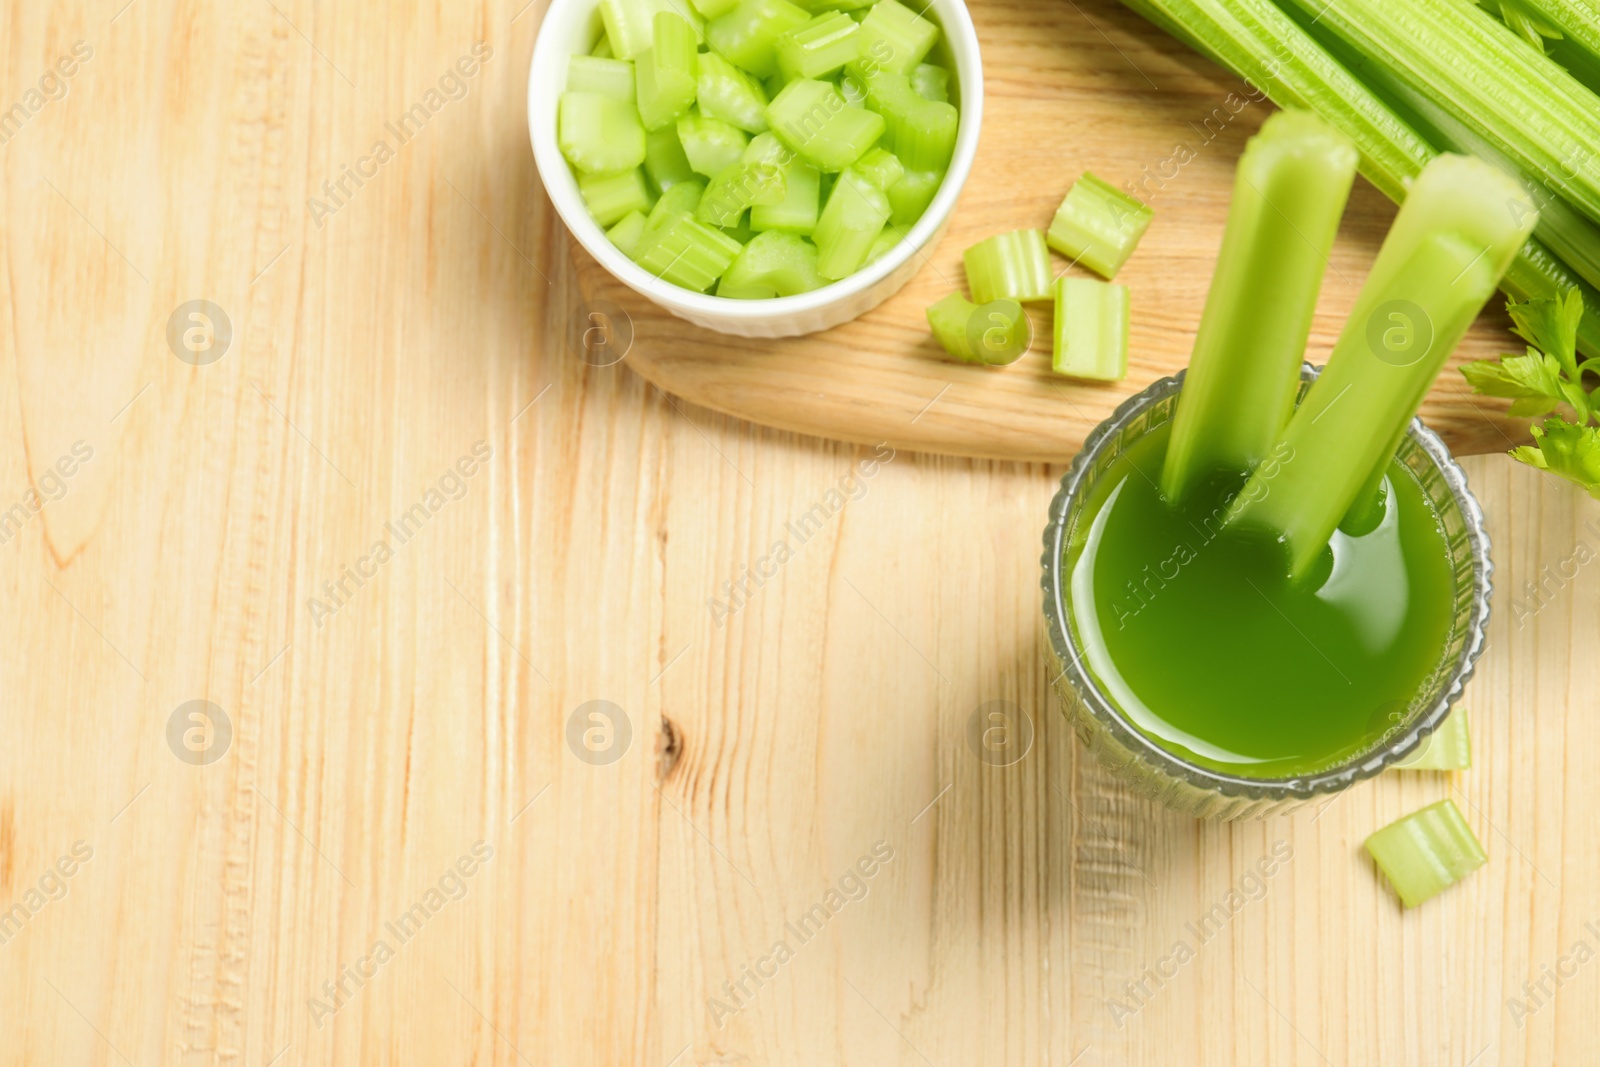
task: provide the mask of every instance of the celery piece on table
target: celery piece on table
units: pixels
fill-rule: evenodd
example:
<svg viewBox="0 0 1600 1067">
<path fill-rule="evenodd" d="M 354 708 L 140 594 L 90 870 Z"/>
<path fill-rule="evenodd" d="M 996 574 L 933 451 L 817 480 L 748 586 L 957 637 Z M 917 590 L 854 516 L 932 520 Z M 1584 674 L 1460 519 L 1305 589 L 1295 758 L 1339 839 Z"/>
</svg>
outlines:
<svg viewBox="0 0 1600 1067">
<path fill-rule="evenodd" d="M 1291 418 L 1277 445 L 1289 455 L 1269 477 L 1258 469 L 1240 495 L 1231 520 L 1275 534 L 1288 548 L 1291 576 L 1300 577 L 1325 550 L 1335 529 L 1356 502 L 1376 488 L 1410 421 L 1444 361 L 1475 318 L 1534 225 L 1538 213 L 1532 207 L 1510 212 L 1506 206 L 1526 196 L 1517 181 L 1489 164 L 1470 157 L 1442 155 L 1427 165 L 1413 184 L 1392 225 L 1323 372 Z"/>
<path fill-rule="evenodd" d="M 784 185 L 784 198 L 776 204 L 752 204 L 749 218 L 750 228 L 756 232 L 780 231 L 808 237 L 814 232 L 820 210 L 820 171 L 784 147 L 770 131 L 753 138 L 743 157 L 744 162 L 773 162 L 781 168 Z"/>
<path fill-rule="evenodd" d="M 635 77 L 634 64 L 628 61 L 591 56 L 577 55 L 570 57 L 564 90 L 572 92 L 590 92 L 631 102 L 635 99 Z"/>
<path fill-rule="evenodd" d="M 896 156 L 880 147 L 869 151 L 853 164 L 853 168 L 879 188 L 886 191 L 900 180 L 905 174 L 905 169 Z"/>
<path fill-rule="evenodd" d="M 885 193 L 852 167 L 841 173 L 820 215 L 813 235 L 818 251 L 818 272 L 827 279 L 840 279 L 856 271 L 865 263 L 873 245 L 888 221 L 890 209 Z"/>
<path fill-rule="evenodd" d="M 705 116 L 721 120 L 749 133 L 759 133 L 767 129 L 766 109 L 768 104 L 767 95 L 760 82 L 712 51 L 700 56 L 697 95 L 699 112 Z"/>
<path fill-rule="evenodd" d="M 675 125 L 647 133 L 644 165 L 647 175 L 658 191 L 663 191 L 681 182 L 693 180 L 697 177 L 684 152 Z"/>
<path fill-rule="evenodd" d="M 637 106 L 646 131 L 659 130 L 673 123 L 695 103 L 697 83 L 698 57 L 693 31 L 688 22 L 676 14 L 662 10 L 655 15 L 652 46 L 635 57 Z"/>
<path fill-rule="evenodd" d="M 740 160 L 749 139 L 746 133 L 721 120 L 707 117 L 692 108 L 689 113 L 677 121 L 676 129 L 680 143 L 691 168 L 709 179 Z"/>
<path fill-rule="evenodd" d="M 812 17 L 808 11 L 786 0 L 740 0 L 733 8 L 709 22 L 706 28 L 706 40 L 711 49 L 752 75 L 764 79 L 778 73 L 776 46 L 780 36 L 807 23 Z"/>
<path fill-rule="evenodd" d="M 952 157 L 959 127 L 959 115 L 954 105 L 925 99 L 914 90 L 906 74 L 882 70 L 865 79 L 869 106 L 883 116 L 885 146 L 896 155 L 908 170 L 929 171 L 946 169 Z"/>
<path fill-rule="evenodd" d="M 913 224 L 923 215 L 942 184 L 945 175 L 944 171 L 917 171 L 907 170 L 901 178 L 886 190 L 892 208 L 891 225 L 902 229 Z"/>
<path fill-rule="evenodd" d="M 1471 750 L 1466 708 L 1454 708 L 1441 725 L 1430 735 L 1412 755 L 1392 766 L 1396 769 L 1417 770 L 1455 770 L 1471 768 Z"/>
<path fill-rule="evenodd" d="M 665 281 L 693 290 L 703 292 L 719 279 L 741 250 L 741 245 L 732 238 L 686 214 L 676 214 L 657 228 L 647 228 L 636 249 L 634 259 L 643 268 Z"/>
<path fill-rule="evenodd" d="M 706 182 L 696 179 L 676 183 L 663 192 L 647 216 L 647 228 L 654 230 L 679 215 L 693 215 L 706 189 Z"/>
<path fill-rule="evenodd" d="M 1127 372 L 1129 317 L 1128 291 L 1127 286 L 1095 279 L 1063 275 L 1054 282 L 1054 310 L 1052 368 L 1056 374 L 1092 380 L 1115 381 L 1124 378 Z"/>
<path fill-rule="evenodd" d="M 625 255 L 632 258 L 647 228 L 647 216 L 640 211 L 634 209 L 614 224 L 607 232 L 607 238 Z"/>
<path fill-rule="evenodd" d="M 776 46 L 776 57 L 779 70 L 786 79 L 803 78 L 819 78 L 831 75 L 859 56 L 860 25 L 843 12 L 826 12 L 815 16 L 803 25 L 787 31 L 779 37 Z"/>
<path fill-rule="evenodd" d="M 645 155 L 645 131 L 633 102 L 591 92 L 564 92 L 558 104 L 558 143 L 565 158 L 579 171 L 590 173 L 611 173 L 633 169 L 643 163 Z"/>
<path fill-rule="evenodd" d="M 1484 864 L 1488 857 L 1452 800 L 1445 799 L 1411 814 L 1377 831 L 1366 839 L 1365 847 L 1396 891 L 1405 907 L 1415 907 L 1435 896 Z"/>
<path fill-rule="evenodd" d="M 1314 111 L 1351 139 L 1362 156 L 1361 173 L 1393 202 L 1403 201 L 1409 183 L 1437 152 L 1411 126 L 1271 0 L 1121 0 L 1128 7 L 1215 60 L 1282 107 L 1299 107 Z M 1600 356 L 1600 296 L 1537 241 L 1528 241 L 1508 269 L 1500 288 L 1518 300 L 1555 299 L 1574 286 L 1581 290 L 1586 308 L 1578 344 L 1587 355 Z"/>
<path fill-rule="evenodd" d="M 937 24 L 894 0 L 881 0 L 872 6 L 860 24 L 858 55 L 864 59 L 871 60 L 884 69 L 904 74 L 910 71 L 923 60 L 940 37 Z"/>
<path fill-rule="evenodd" d="M 650 192 L 642 170 L 636 169 L 610 174 L 586 174 L 578 177 L 579 190 L 590 212 L 602 227 L 608 227 L 632 212 L 645 212 L 652 206 Z"/>
<path fill-rule="evenodd" d="M 774 162 L 739 162 L 728 167 L 711 179 L 695 211 L 695 217 L 700 221 L 723 228 L 737 226 L 744 212 L 753 205 L 775 205 L 783 202 L 785 191 L 784 171 Z"/>
<path fill-rule="evenodd" d="M 1220 468 L 1235 473 L 1249 471 L 1270 452 L 1293 409 L 1300 385 L 1300 370 L 1325 267 L 1353 181 L 1358 156 L 1348 139 L 1310 112 L 1291 110 L 1274 113 L 1247 144 L 1238 166 L 1222 243 L 1179 400 L 1160 482 L 1167 499 L 1177 501 Z"/>
<path fill-rule="evenodd" d="M 1052 298 L 1049 256 L 1042 231 L 1024 229 L 992 236 L 964 250 L 963 259 L 969 289 L 975 302 L 983 304 L 996 299 L 1007 298 L 1021 302 L 1044 301 Z"/>
<path fill-rule="evenodd" d="M 734 260 L 719 282 L 717 295 L 750 299 L 791 296 L 818 288 L 828 283 L 817 271 L 818 250 L 808 240 L 795 235 L 773 231 L 755 235 Z"/>
<path fill-rule="evenodd" d="M 772 101 L 768 108 L 768 120 L 773 132 L 805 160 L 824 172 L 837 172 L 852 164 L 876 144 L 885 127 L 885 119 L 874 112 L 848 105 L 833 84 L 811 79 L 796 79 L 788 84 Z"/>
<path fill-rule="evenodd" d="M 1110 281 L 1132 253 L 1153 217 L 1151 209 L 1136 198 L 1115 188 L 1087 171 L 1073 185 L 1056 211 L 1047 233 L 1047 241 L 1050 247 Z"/>
<path fill-rule="evenodd" d="M 935 338 L 948 354 L 964 362 L 1001 366 L 1015 362 L 1029 350 L 1032 340 L 1032 325 L 1019 302 L 1003 299 L 980 305 L 974 304 L 958 293 L 952 293 L 926 309 L 926 316 Z"/>
<path fill-rule="evenodd" d="M 910 82 L 913 90 L 925 99 L 938 102 L 949 102 L 949 70 L 936 64 L 920 63 L 910 72 Z"/>
</svg>

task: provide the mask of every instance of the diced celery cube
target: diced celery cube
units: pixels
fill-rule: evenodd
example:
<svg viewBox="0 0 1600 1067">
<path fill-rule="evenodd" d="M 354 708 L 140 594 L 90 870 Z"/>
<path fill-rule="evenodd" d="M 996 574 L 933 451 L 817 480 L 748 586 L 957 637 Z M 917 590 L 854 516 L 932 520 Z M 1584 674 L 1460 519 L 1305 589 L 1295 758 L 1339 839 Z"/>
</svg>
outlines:
<svg viewBox="0 0 1600 1067">
<path fill-rule="evenodd" d="M 698 88 L 698 107 L 702 115 L 721 120 L 749 133 L 759 133 L 767 129 L 766 111 L 768 99 L 761 83 L 716 53 L 708 52 L 700 57 Z"/>
<path fill-rule="evenodd" d="M 701 115 L 692 109 L 689 114 L 678 120 L 677 129 L 680 142 L 691 167 L 694 171 L 709 178 L 719 173 L 740 160 L 741 155 L 748 141 L 748 136 L 742 131 L 723 121 Z"/>
<path fill-rule="evenodd" d="M 904 234 L 895 228 L 892 223 L 885 226 L 869 251 L 866 263 L 870 264 L 890 251 L 904 239 Z"/>
<path fill-rule="evenodd" d="M 625 255 L 632 258 L 647 228 L 647 217 L 641 212 L 636 210 L 630 212 L 607 231 L 607 238 Z"/>
<path fill-rule="evenodd" d="M 790 296 L 818 288 L 828 283 L 817 271 L 818 249 L 802 237 L 781 232 L 767 232 L 754 235 L 724 274 L 717 291 L 718 295 L 749 299 Z"/>
<path fill-rule="evenodd" d="M 778 38 L 776 49 L 778 68 L 787 79 L 804 78 L 820 78 L 834 73 L 858 57 L 861 26 L 843 12 L 831 12 L 815 16 L 804 25 L 788 31 Z"/>
<path fill-rule="evenodd" d="M 1129 315 L 1128 287 L 1094 279 L 1063 275 L 1055 281 L 1055 309 L 1052 368 L 1057 374 L 1094 380 L 1113 381 L 1126 377 Z"/>
<path fill-rule="evenodd" d="M 776 164 L 764 162 L 739 162 L 725 169 L 711 179 L 695 213 L 697 220 L 720 227 L 738 226 L 745 210 L 755 204 L 772 205 L 782 203 L 785 191 L 783 170 Z"/>
<path fill-rule="evenodd" d="M 649 229 L 656 229 L 680 215 L 693 215 L 706 189 L 706 184 L 697 178 L 677 183 L 665 190 L 649 213 L 647 223 Z"/>
<path fill-rule="evenodd" d="M 644 165 L 648 176 L 658 191 L 664 191 L 680 182 L 692 179 L 696 176 L 684 153 L 675 124 L 648 133 L 646 140 L 646 154 Z"/>
<path fill-rule="evenodd" d="M 1028 351 L 1032 342 L 1032 326 L 1020 303 L 1010 300 L 999 300 L 977 306 L 958 293 L 952 293 L 926 309 L 926 317 L 936 340 L 947 353 L 962 361 L 997 366 L 1013 363 Z"/>
<path fill-rule="evenodd" d="M 641 169 L 635 168 L 628 171 L 610 174 L 586 174 L 578 177 L 579 190 L 591 213 L 602 227 L 608 227 L 632 211 L 648 211 L 651 205 L 650 193 Z"/>
<path fill-rule="evenodd" d="M 1042 230 L 1017 230 L 988 238 L 967 249 L 963 258 L 970 292 L 974 301 L 981 303 L 1003 298 L 1026 302 L 1052 299 L 1049 255 Z"/>
<path fill-rule="evenodd" d="M 590 92 L 626 101 L 633 102 L 635 95 L 635 76 L 632 63 L 628 61 L 588 56 L 577 55 L 570 57 L 565 88 L 568 92 Z"/>
<path fill-rule="evenodd" d="M 879 147 L 871 150 L 865 154 L 853 165 L 855 169 L 880 189 L 887 190 L 898 182 L 905 175 L 905 169 L 897 158 L 885 149 Z"/>
<path fill-rule="evenodd" d="M 661 279 L 694 291 L 705 291 L 721 276 L 741 250 L 741 245 L 735 240 L 688 215 L 679 214 L 654 229 L 648 228 L 640 241 L 634 258 L 641 266 Z"/>
<path fill-rule="evenodd" d="M 711 20 L 706 27 L 706 39 L 711 48 L 747 72 L 763 80 L 778 72 L 775 48 L 777 40 L 782 34 L 806 23 L 812 17 L 806 10 L 786 0 L 740 0 L 733 9 Z"/>
<path fill-rule="evenodd" d="M 1113 278 L 1132 253 L 1153 217 L 1151 208 L 1086 171 L 1071 188 L 1058 209 L 1048 230 L 1047 239 L 1050 247 L 1108 279 Z"/>
<path fill-rule="evenodd" d="M 913 90 L 925 99 L 938 102 L 949 102 L 949 71 L 944 67 L 932 64 L 920 63 L 911 71 L 910 80 Z"/>
<path fill-rule="evenodd" d="M 636 56 L 637 105 L 646 131 L 657 131 L 676 121 L 695 102 L 697 81 L 698 57 L 692 29 L 687 21 L 674 13 L 663 11 L 655 16 L 653 46 Z"/>
<path fill-rule="evenodd" d="M 813 236 L 819 252 L 818 271 L 824 278 L 834 279 L 846 277 L 864 265 L 874 243 L 888 221 L 890 210 L 885 193 L 852 167 L 842 172 L 819 217 Z"/>
<path fill-rule="evenodd" d="M 885 120 L 878 114 L 848 105 L 831 83 L 807 79 L 797 79 L 789 84 L 768 106 L 768 119 L 774 132 L 806 161 L 824 171 L 841 171 L 866 153 L 884 132 Z"/>
<path fill-rule="evenodd" d="M 944 176 L 944 171 L 919 171 L 907 170 L 901 178 L 886 190 L 892 209 L 891 223 L 903 229 L 910 227 L 922 216 L 941 186 Z"/>
<path fill-rule="evenodd" d="M 939 26 L 894 0 L 878 0 L 860 24 L 859 57 L 874 61 L 885 70 L 906 74 L 925 58 L 939 37 Z"/>
<path fill-rule="evenodd" d="M 1365 847 L 1394 887 L 1405 907 L 1415 907 L 1441 892 L 1484 864 L 1487 858 L 1482 846 L 1451 799 L 1446 799 L 1428 806 L 1381 829 L 1366 839 Z"/>
<path fill-rule="evenodd" d="M 637 111 L 631 102 L 590 92 L 564 92 L 558 104 L 558 141 L 563 154 L 577 170 L 592 173 L 611 173 L 632 169 L 643 163 L 645 151 L 645 132 Z"/>
<path fill-rule="evenodd" d="M 883 118 L 885 125 L 883 140 L 909 170 L 945 170 L 952 157 L 959 127 L 959 117 L 956 107 L 947 103 L 928 100 L 916 93 L 905 74 L 881 71 L 867 79 L 868 102 Z M 880 7 L 895 0 L 882 0 Z"/>
<path fill-rule="evenodd" d="M 754 137 L 742 157 L 744 162 L 762 162 L 778 164 L 783 171 L 785 194 L 782 202 L 770 205 L 752 205 L 749 217 L 751 229 L 758 232 L 776 230 L 806 236 L 813 234 L 820 208 L 819 190 L 820 173 L 785 146 L 769 131 Z"/>
</svg>

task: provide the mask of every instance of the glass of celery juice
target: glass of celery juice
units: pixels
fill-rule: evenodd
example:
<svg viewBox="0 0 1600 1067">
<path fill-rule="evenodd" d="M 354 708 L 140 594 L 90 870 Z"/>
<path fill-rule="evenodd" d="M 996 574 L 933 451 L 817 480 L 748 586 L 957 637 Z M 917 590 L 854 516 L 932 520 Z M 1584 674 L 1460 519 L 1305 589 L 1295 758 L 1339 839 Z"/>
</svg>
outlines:
<svg viewBox="0 0 1600 1067">
<path fill-rule="evenodd" d="M 1276 457 L 1268 457 L 1251 483 L 1220 474 L 1178 506 L 1170 506 L 1157 489 L 1183 375 L 1163 379 L 1122 405 L 1088 440 L 1061 483 L 1044 537 L 1043 583 L 1054 689 L 1077 733 L 1108 766 L 1148 795 L 1194 815 L 1225 818 L 1274 813 L 1346 787 L 1407 756 L 1443 720 L 1472 672 L 1488 619 L 1491 564 L 1481 511 L 1442 440 L 1414 419 L 1387 469 L 1377 506 L 1361 518 L 1347 519 L 1308 576 L 1293 582 L 1272 546 L 1224 521 L 1242 493 L 1271 493 Z M 1302 394 L 1316 372 L 1305 367 Z"/>
</svg>

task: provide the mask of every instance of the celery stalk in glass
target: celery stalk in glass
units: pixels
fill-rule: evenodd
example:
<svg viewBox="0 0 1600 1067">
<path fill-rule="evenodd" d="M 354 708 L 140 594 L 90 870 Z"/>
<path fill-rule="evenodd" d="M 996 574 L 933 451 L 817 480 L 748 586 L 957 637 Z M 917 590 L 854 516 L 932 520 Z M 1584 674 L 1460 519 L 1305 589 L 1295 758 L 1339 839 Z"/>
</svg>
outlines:
<svg viewBox="0 0 1600 1067">
<path fill-rule="evenodd" d="M 1300 368 L 1323 275 L 1355 173 L 1357 153 L 1348 140 L 1309 111 L 1275 112 L 1249 142 L 1240 160 L 1221 249 L 1178 404 L 1161 479 L 1162 493 L 1176 502 L 1217 470 L 1248 471 L 1268 454 L 1290 416 L 1299 387 Z"/>
<path fill-rule="evenodd" d="M 1287 546 L 1292 576 L 1302 577 L 1322 554 L 1339 523 L 1389 463 L 1398 442 L 1443 363 L 1481 309 L 1537 220 L 1535 208 L 1508 212 L 1507 205 L 1527 196 L 1516 180 L 1479 159 L 1443 154 L 1430 163 L 1415 181 L 1378 254 L 1324 371 L 1289 421 L 1278 446 L 1289 455 L 1269 477 L 1257 470 L 1241 493 L 1229 521 L 1273 533 Z"/>
</svg>

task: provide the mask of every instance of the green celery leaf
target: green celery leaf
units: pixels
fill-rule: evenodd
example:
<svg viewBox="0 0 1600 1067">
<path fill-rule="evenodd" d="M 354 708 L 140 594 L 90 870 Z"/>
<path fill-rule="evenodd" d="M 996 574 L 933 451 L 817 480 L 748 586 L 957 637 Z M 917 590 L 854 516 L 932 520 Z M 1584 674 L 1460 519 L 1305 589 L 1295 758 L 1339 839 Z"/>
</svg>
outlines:
<svg viewBox="0 0 1600 1067">
<path fill-rule="evenodd" d="M 1559 402 L 1551 398 L 1541 397 L 1523 397 L 1513 401 L 1507 412 L 1513 417 L 1522 418 L 1542 417 L 1555 410 Z"/>
<path fill-rule="evenodd" d="M 1560 301 L 1539 299 L 1523 302 L 1508 302 L 1507 309 L 1514 323 L 1514 331 L 1536 348 L 1557 360 L 1568 376 L 1575 380 L 1579 377 L 1575 349 L 1577 332 L 1583 309 L 1581 293 L 1575 288 L 1568 291 Z"/>
<path fill-rule="evenodd" d="M 1513 449 L 1510 454 L 1520 461 L 1550 472 L 1582 486 L 1593 496 L 1600 498 L 1600 428 L 1569 423 L 1559 418 L 1549 418 L 1541 425 L 1531 428 L 1536 444 Z"/>
<path fill-rule="evenodd" d="M 1525 355 L 1506 354 L 1498 361 L 1485 360 L 1475 361 L 1463 365 L 1462 372 L 1476 392 L 1486 395 L 1510 398 L 1549 398 L 1556 402 L 1564 397 L 1560 390 L 1560 368 L 1554 359 L 1530 349 Z"/>
</svg>

